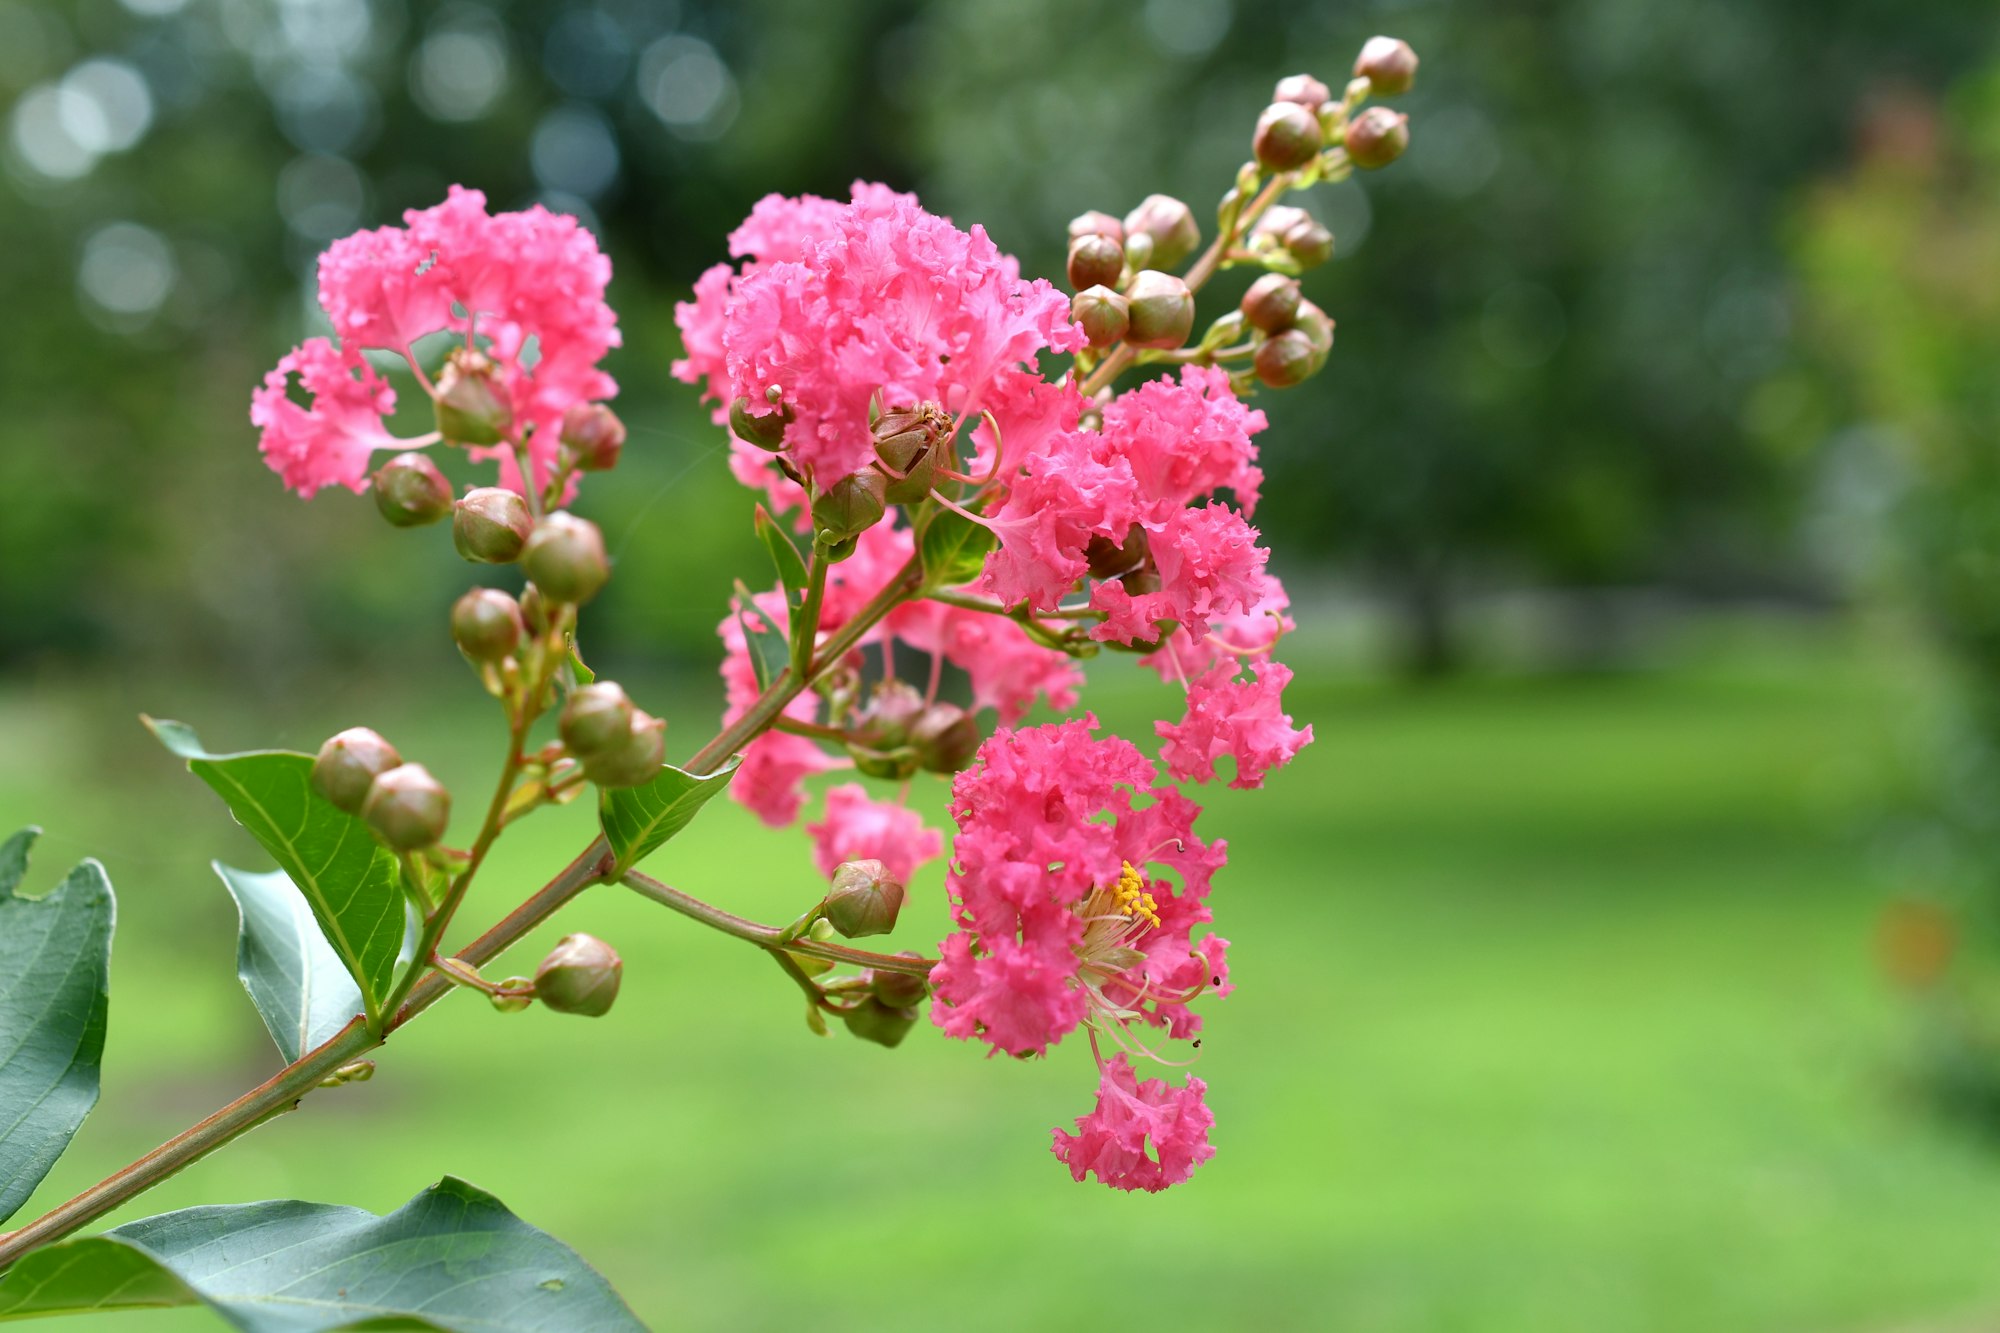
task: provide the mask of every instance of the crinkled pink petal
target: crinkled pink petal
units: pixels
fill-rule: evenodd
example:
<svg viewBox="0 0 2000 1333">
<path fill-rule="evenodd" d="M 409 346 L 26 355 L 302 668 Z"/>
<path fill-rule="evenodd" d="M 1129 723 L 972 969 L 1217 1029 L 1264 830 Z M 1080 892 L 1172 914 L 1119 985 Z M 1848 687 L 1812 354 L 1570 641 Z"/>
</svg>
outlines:
<svg viewBox="0 0 2000 1333">
<path fill-rule="evenodd" d="M 261 431 L 260 452 L 288 486 L 308 499 L 321 487 L 337 484 L 358 492 L 365 488 L 373 452 L 401 447 L 399 441 L 387 432 L 382 419 L 394 409 L 395 394 L 358 353 L 344 352 L 322 337 L 308 340 L 281 359 L 252 396 L 250 419 Z M 312 400 L 310 407 L 299 407 L 288 395 L 289 376 L 295 373 Z"/>
<path fill-rule="evenodd" d="M 949 1036 L 986 1041 L 996 1054 L 1025 1056 L 1041 1054 L 1080 1024 L 1088 1006 L 1085 994 L 1073 984 L 1073 967 L 1064 951 L 1043 950 L 1008 939 L 984 943 L 976 954 L 970 937 L 962 933 L 950 936 L 941 944 L 939 964 L 929 974 L 933 991 L 932 1021 Z"/>
<path fill-rule="evenodd" d="M 1205 1102 L 1206 1082 L 1190 1075 L 1184 1088 L 1174 1089 L 1163 1080 L 1139 1081 L 1126 1058 L 1121 1054 L 1103 1067 L 1095 1109 L 1076 1121 L 1077 1133 L 1054 1130 L 1053 1151 L 1079 1182 L 1092 1173 L 1102 1183 L 1118 1189 L 1155 1192 L 1187 1180 L 1195 1168 L 1215 1154 L 1207 1139 L 1214 1119 Z"/>
<path fill-rule="evenodd" d="M 805 826 L 814 840 L 814 860 L 821 873 L 830 878 L 843 861 L 867 859 L 881 860 L 890 878 L 906 885 L 918 867 L 942 854 L 942 836 L 937 830 L 926 828 L 918 814 L 902 804 L 873 800 L 862 786 L 849 783 L 828 789 L 824 820 Z"/>
<path fill-rule="evenodd" d="M 1155 379 L 1121 394 L 1105 407 L 1101 437 L 1103 450 L 1127 461 L 1143 499 L 1170 508 L 1184 507 L 1224 486 L 1230 489 L 1244 515 L 1254 514 L 1263 474 L 1255 465 L 1257 450 L 1250 438 L 1268 424 L 1264 412 L 1243 406 L 1231 389 L 1228 373 L 1216 367 L 1183 366 L 1180 379 Z"/>
<path fill-rule="evenodd" d="M 1235 761 L 1236 775 L 1229 785 L 1235 788 L 1259 788 L 1268 772 L 1285 764 L 1312 739 L 1312 728 L 1296 729 L 1282 707 L 1282 691 L 1292 678 L 1292 672 L 1280 663 L 1266 662 L 1258 666 L 1253 680 L 1238 680 L 1226 678 L 1234 663 L 1219 664 L 1216 671 L 1223 679 L 1207 676 L 1194 680 L 1189 689 L 1186 717 L 1179 724 L 1157 721 L 1154 729 L 1163 742 L 1161 756 L 1171 774 L 1180 781 L 1208 781 L 1214 777 L 1214 761 L 1227 754 Z"/>
</svg>

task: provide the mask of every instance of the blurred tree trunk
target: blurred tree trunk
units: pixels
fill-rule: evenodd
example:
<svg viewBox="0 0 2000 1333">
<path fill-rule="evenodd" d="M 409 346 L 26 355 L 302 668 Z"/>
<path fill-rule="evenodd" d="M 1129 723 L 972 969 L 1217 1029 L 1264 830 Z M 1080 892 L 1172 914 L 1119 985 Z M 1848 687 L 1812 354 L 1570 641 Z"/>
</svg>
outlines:
<svg viewBox="0 0 2000 1333">
<path fill-rule="evenodd" d="M 1411 680 L 1436 680 L 1455 673 L 1464 665 L 1455 616 L 1455 603 L 1444 561 L 1424 558 L 1411 563 L 1396 584 L 1396 603 L 1401 622 L 1398 667 L 1401 674 Z"/>
</svg>

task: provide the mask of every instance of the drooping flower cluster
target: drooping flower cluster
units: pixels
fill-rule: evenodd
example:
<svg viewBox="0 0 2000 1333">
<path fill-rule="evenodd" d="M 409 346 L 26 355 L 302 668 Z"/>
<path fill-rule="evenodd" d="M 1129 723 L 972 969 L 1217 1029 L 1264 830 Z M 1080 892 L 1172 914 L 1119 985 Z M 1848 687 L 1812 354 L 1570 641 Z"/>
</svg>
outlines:
<svg viewBox="0 0 2000 1333">
<path fill-rule="evenodd" d="M 573 218 L 535 207 L 519 212 L 488 214 L 482 193 L 454 186 L 443 204 L 406 213 L 404 226 L 364 231 L 334 243 L 319 260 L 319 296 L 338 341 L 313 337 L 282 359 L 253 398 L 252 420 L 262 431 L 261 450 L 288 486 L 305 496 L 331 484 L 364 490 L 374 452 L 428 441 L 397 441 L 382 424 L 396 398 L 363 354 L 369 348 L 405 359 L 422 375 L 416 344 L 429 335 L 448 331 L 469 355 L 448 373 L 474 378 L 484 412 L 481 436 L 458 441 L 474 446 L 475 457 L 500 457 L 502 484 L 523 490 L 514 451 L 526 451 L 538 490 L 546 485 L 556 465 L 561 424 L 571 408 L 612 397 L 617 386 L 598 364 L 619 339 L 615 316 L 604 297 L 611 267 L 590 233 Z M 303 407 L 288 397 L 294 373 L 311 402 Z M 448 381 L 424 379 L 433 394 L 448 393 Z"/>
</svg>

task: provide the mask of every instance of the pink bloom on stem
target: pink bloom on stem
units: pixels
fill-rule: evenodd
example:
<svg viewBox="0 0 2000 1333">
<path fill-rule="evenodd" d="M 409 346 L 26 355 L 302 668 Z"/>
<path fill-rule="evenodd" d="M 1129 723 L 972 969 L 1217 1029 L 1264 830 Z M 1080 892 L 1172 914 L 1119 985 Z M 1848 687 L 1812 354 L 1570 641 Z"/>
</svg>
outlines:
<svg viewBox="0 0 2000 1333">
<path fill-rule="evenodd" d="M 1094 639 L 1130 643 L 1151 643 L 1176 626 L 1205 627 L 1213 620 L 1247 611 L 1265 594 L 1267 550 L 1257 544 L 1257 531 L 1227 505 L 1213 504 L 1174 511 L 1159 529 L 1149 530 L 1148 542 L 1159 585 L 1156 590 L 1134 594 L 1121 582 L 1112 579 L 1093 586 L 1091 606 L 1106 617 L 1089 632 Z"/>
<path fill-rule="evenodd" d="M 1227 372 L 1213 367 L 1185 366 L 1179 380 L 1155 379 L 1121 394 L 1103 409 L 1102 450 L 1125 460 L 1144 499 L 1172 507 L 1186 506 L 1224 486 L 1232 490 L 1238 506 L 1246 516 L 1254 514 L 1263 475 L 1255 465 L 1258 450 L 1250 438 L 1268 424 L 1264 412 L 1244 406 L 1232 391 Z"/>
<path fill-rule="evenodd" d="M 400 442 L 387 432 L 382 419 L 394 409 L 395 394 L 358 353 L 343 352 L 323 337 L 308 340 L 282 358 L 252 395 L 251 422 L 261 429 L 260 452 L 286 485 L 308 499 L 321 487 L 338 484 L 360 493 L 364 489 L 374 451 L 400 448 Z M 313 401 L 310 409 L 297 405 L 288 396 L 288 381 L 294 372 Z"/>
<path fill-rule="evenodd" d="M 1026 605 L 1037 611 L 1051 610 L 1088 570 L 1088 548 L 1093 537 L 1114 532 L 1122 540 L 1135 514 L 1135 494 L 1129 468 L 1098 457 L 1088 432 L 1069 432 L 1048 437 L 1042 450 L 1024 459 L 1026 472 L 1011 481 L 1004 502 L 991 513 L 991 525 L 998 538 L 998 548 L 989 556 L 979 586 L 1008 607 Z"/>
<path fill-rule="evenodd" d="M 1138 1080 L 1129 1062 L 1121 1055 L 1104 1065 L 1095 1109 L 1076 1121 L 1077 1133 L 1054 1130 L 1053 1151 L 1079 1182 L 1090 1172 L 1102 1183 L 1121 1190 L 1157 1191 L 1187 1180 L 1195 1168 L 1215 1154 L 1207 1139 L 1214 1119 L 1205 1102 L 1206 1082 L 1190 1075 L 1184 1088 L 1176 1089 L 1163 1080 Z"/>
<path fill-rule="evenodd" d="M 1234 759 L 1237 773 L 1229 786 L 1241 789 L 1261 787 L 1266 773 L 1284 765 L 1313 738 L 1311 726 L 1295 730 L 1290 716 L 1283 712 L 1281 695 L 1294 676 L 1283 664 L 1267 661 L 1257 666 L 1253 680 L 1234 680 L 1234 662 L 1220 663 L 1212 673 L 1196 678 L 1189 687 L 1187 714 L 1181 723 L 1155 722 L 1156 733 L 1163 741 L 1161 756 L 1172 776 L 1181 781 L 1207 781 L 1215 777 L 1214 761 L 1226 754 Z"/>
<path fill-rule="evenodd" d="M 814 860 L 821 873 L 830 878 L 843 861 L 873 859 L 881 861 L 892 879 L 906 885 L 918 867 L 942 854 L 942 838 L 937 830 L 925 828 L 919 815 L 901 804 L 873 800 L 861 785 L 848 783 L 828 789 L 824 821 L 806 826 L 815 843 Z"/>
</svg>

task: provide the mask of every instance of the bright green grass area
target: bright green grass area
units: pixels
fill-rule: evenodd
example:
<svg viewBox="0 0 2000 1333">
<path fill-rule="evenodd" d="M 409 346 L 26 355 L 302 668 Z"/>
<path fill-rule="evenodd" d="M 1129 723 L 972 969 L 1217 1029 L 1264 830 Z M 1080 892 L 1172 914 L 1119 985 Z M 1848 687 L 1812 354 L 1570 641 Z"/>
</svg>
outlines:
<svg viewBox="0 0 2000 1333">
<path fill-rule="evenodd" d="M 795 991 L 764 957 L 609 888 L 593 892 L 562 923 L 606 936 L 628 959 L 624 996 L 606 1020 L 494 1015 L 471 995 L 452 1000 L 390 1043 L 372 1083 L 333 1091 L 166 1184 L 123 1215 L 286 1194 L 388 1210 L 446 1171 L 476 1181 L 595 1261 L 650 1323 L 663 1328 L 1566 1330 L 1888 1330 L 2000 1309 L 2000 1154 L 1928 1114 L 1904 1081 L 1907 1017 L 1877 979 L 1870 939 L 1885 883 L 1868 850 L 1910 704 L 1894 675 L 1847 637 L 1813 633 L 1692 644 L 1662 671 L 1594 682 L 1479 680 L 1418 692 L 1302 669 L 1292 699 L 1319 742 L 1261 793 L 1215 791 L 1203 827 L 1233 850 L 1214 900 L 1240 989 L 1211 1013 L 1198 1071 L 1210 1082 L 1218 1154 L 1188 1185 L 1153 1198 L 1074 1184 L 1047 1152 L 1049 1128 L 1088 1109 L 1095 1079 L 1082 1045 L 1019 1065 L 918 1030 L 900 1051 L 808 1035 Z M 267 1074 L 275 1064 L 231 972 L 233 915 L 204 858 L 260 862 L 208 795 L 126 726 L 76 720 L 151 704 L 199 723 L 214 748 L 311 743 L 362 716 L 360 690 L 283 702 L 270 732 L 217 699 L 0 694 L 0 824 L 45 824 L 39 882 L 87 852 L 107 861 L 122 897 L 104 1101 L 35 1203 L 50 1205 Z M 787 919 L 813 892 L 806 846 L 721 802 L 647 868 L 747 915 Z M 513 833 L 470 910 L 493 916 L 566 860 L 588 833 L 588 811 L 566 810 Z M 391 733 L 475 804 L 492 736 L 458 716 L 410 710 Z M 936 868 L 921 879 L 895 947 L 930 947 L 945 921 Z M 1164 696 L 1114 672 L 1096 703 L 1128 735 Z M 173 1312 L 95 1321 L 119 1330 L 207 1328 L 200 1315 Z M 704 734 L 705 702 L 673 714 L 681 753 Z M 52 741 L 73 751 L 40 774 L 22 758 Z"/>
</svg>

